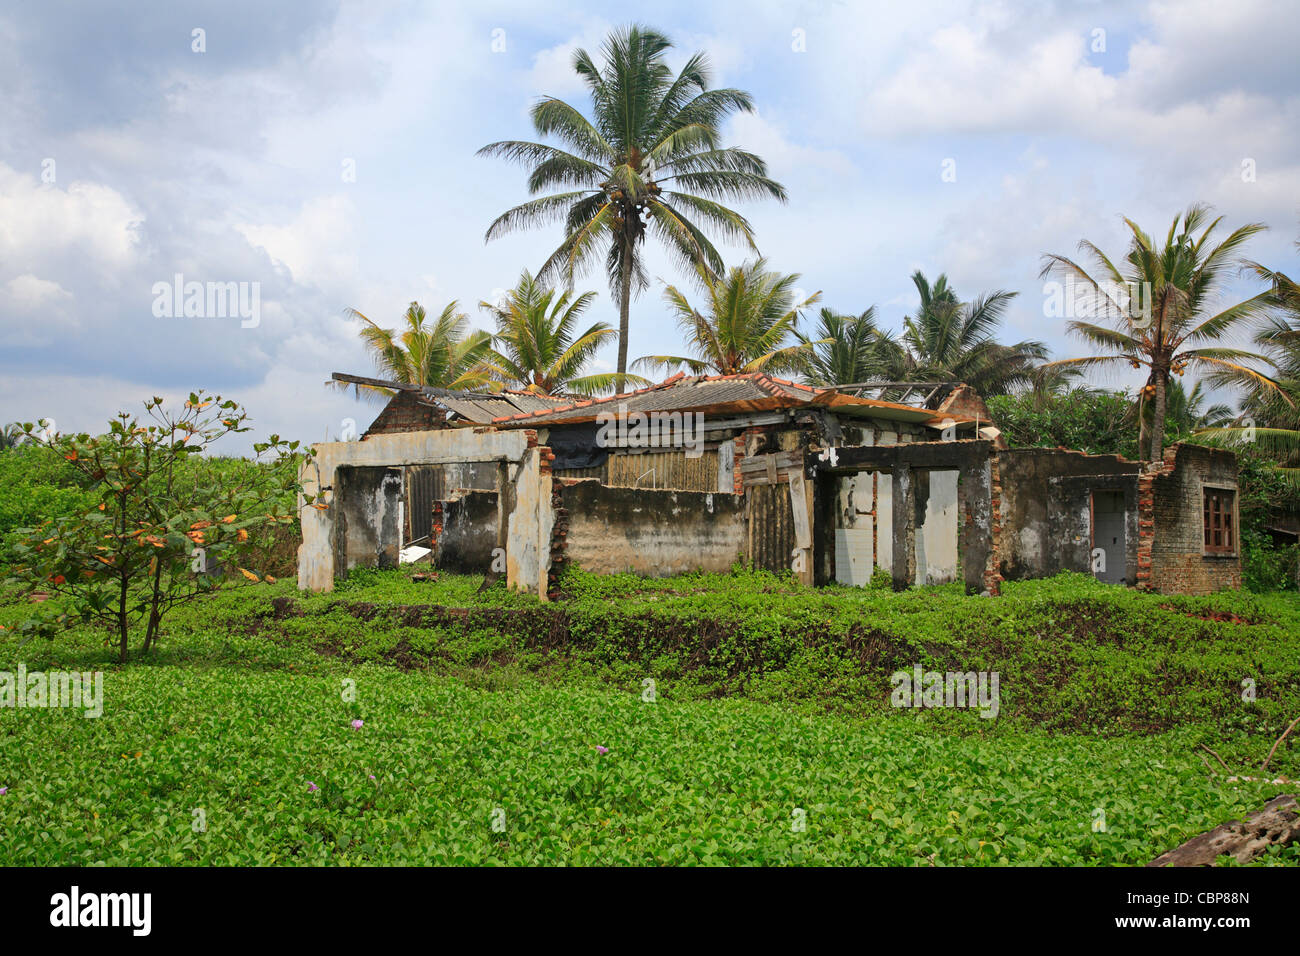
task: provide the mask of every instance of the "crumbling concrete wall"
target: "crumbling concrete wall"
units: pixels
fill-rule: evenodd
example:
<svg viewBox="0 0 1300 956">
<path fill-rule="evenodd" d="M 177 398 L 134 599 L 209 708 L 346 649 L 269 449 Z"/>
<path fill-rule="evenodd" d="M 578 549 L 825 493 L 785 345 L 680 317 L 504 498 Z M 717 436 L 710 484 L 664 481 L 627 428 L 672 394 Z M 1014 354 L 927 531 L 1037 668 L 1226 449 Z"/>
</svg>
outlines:
<svg viewBox="0 0 1300 956">
<path fill-rule="evenodd" d="M 520 466 L 506 497 L 511 503 L 522 489 L 534 503 L 540 497 L 542 477 L 536 465 L 538 459 L 535 430 L 500 431 L 486 428 L 417 431 L 376 435 L 361 441 L 320 443 L 314 446 L 316 456 L 306 463 L 300 478 L 305 494 L 315 496 L 314 506 L 301 508 L 303 542 L 298 551 L 298 587 L 315 591 L 332 590 L 336 574 L 343 570 L 345 562 L 339 558 L 337 523 L 341 521 L 349 494 L 339 481 L 340 468 L 395 467 L 406 465 L 494 462 L 501 466 L 520 465 L 529 456 L 535 464 L 527 472 Z M 511 579 L 512 585 L 536 591 L 540 579 L 535 545 L 531 559 L 523 558 L 516 562 L 517 572 Z M 546 477 L 546 499 L 549 504 L 549 473 Z M 533 517 L 535 531 L 539 518 Z"/>
<path fill-rule="evenodd" d="M 651 490 L 608 487 L 591 480 L 559 482 L 557 490 L 567 521 L 563 552 L 565 560 L 594 573 L 632 572 L 653 578 L 699 570 L 726 573 L 742 555 L 745 547 L 745 504 L 742 495 L 691 491 Z"/>
<path fill-rule="evenodd" d="M 954 469 L 930 469 L 916 472 L 916 518 L 914 583 L 918 585 L 936 585 L 948 583 L 956 579 L 958 570 L 958 471 Z"/>
<path fill-rule="evenodd" d="M 1230 451 L 1185 443 L 1180 443 L 1166 449 L 1162 464 L 1143 476 L 1141 494 L 1143 520 L 1149 524 L 1150 533 L 1142 547 L 1140 586 L 1167 593 L 1206 593 L 1225 588 L 1239 588 L 1241 584 L 1238 489 L 1236 456 Z M 1204 536 L 1204 493 L 1207 488 L 1231 491 L 1233 499 L 1232 521 L 1234 548 L 1229 554 L 1206 553 Z"/>
<path fill-rule="evenodd" d="M 992 416 L 986 404 L 976 391 L 967 384 L 959 384 L 942 400 L 937 409 L 937 415 L 950 416 L 955 419 L 974 419 L 983 425 L 993 425 Z"/>
<path fill-rule="evenodd" d="M 550 462 L 554 455 L 548 448 L 534 446 L 527 448 L 510 484 L 510 493 L 514 503 L 507 520 L 506 551 L 507 582 L 510 589 L 536 593 L 545 599 L 548 594 L 548 573 L 551 567 L 551 538 L 556 516 L 552 500 L 552 478 Z"/>
<path fill-rule="evenodd" d="M 499 496 L 496 492 L 470 491 L 456 497 L 436 502 L 434 508 L 434 548 L 431 562 L 438 568 L 456 573 L 485 574 L 493 567 L 494 553 L 500 545 L 499 511 L 500 507 Z"/>
<path fill-rule="evenodd" d="M 397 566 L 401 539 L 402 474 L 400 470 L 381 466 L 346 466 L 338 469 L 337 478 L 339 490 L 339 519 L 334 526 L 334 548 L 341 561 L 340 576 L 345 577 L 348 570 L 357 567 L 393 568 Z"/>
<path fill-rule="evenodd" d="M 881 476 L 877 475 L 876 521 L 877 555 L 882 553 L 880 534 L 886 534 L 890 544 L 889 568 L 895 589 L 903 590 L 917 583 L 939 583 L 959 574 L 968 593 L 998 591 L 994 544 L 992 444 L 982 439 L 830 448 L 809 452 L 805 466 L 815 485 L 813 581 L 820 585 L 836 579 L 836 532 L 843 518 L 839 513 L 839 480 L 850 474 L 888 473 L 887 499 L 882 495 Z M 888 500 L 889 521 L 883 521 L 882 503 Z M 931 500 L 936 483 L 940 490 L 931 508 Z M 953 501 L 953 473 L 957 484 Z"/>
<path fill-rule="evenodd" d="M 1092 574 L 1094 545 L 1103 548 L 1108 566 L 1118 563 L 1126 583 L 1133 584 L 1137 578 L 1138 514 L 1138 473 L 1141 465 L 1113 455 L 1091 455 L 1063 449 L 1019 448 L 998 452 L 997 461 L 1000 478 L 1000 537 L 999 574 L 1009 580 L 1047 577 L 1066 570 Z M 1123 495 L 1124 543 L 1116 549 L 1108 542 L 1093 541 L 1093 494 L 1108 492 Z"/>
</svg>

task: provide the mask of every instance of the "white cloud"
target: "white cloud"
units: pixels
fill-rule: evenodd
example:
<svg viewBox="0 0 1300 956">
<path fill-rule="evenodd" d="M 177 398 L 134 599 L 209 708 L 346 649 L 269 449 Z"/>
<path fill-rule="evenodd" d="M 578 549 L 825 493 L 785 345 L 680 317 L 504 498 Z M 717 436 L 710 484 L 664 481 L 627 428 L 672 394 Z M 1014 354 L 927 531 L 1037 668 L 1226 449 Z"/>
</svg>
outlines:
<svg viewBox="0 0 1300 956">
<path fill-rule="evenodd" d="M 55 344 L 61 337 L 75 333 L 78 326 L 77 317 L 73 307 L 74 295 L 54 281 L 43 279 L 29 273 L 11 278 L 0 286 L 0 342 L 9 347 L 40 347 Z"/>
<path fill-rule="evenodd" d="M 240 224 L 235 227 L 250 243 L 265 250 L 272 259 L 286 267 L 295 282 L 314 285 L 326 289 L 334 287 L 339 281 L 352 279 L 357 274 L 358 254 L 354 234 L 357 213 L 352 198 L 339 194 L 306 200 L 292 220 L 282 225 L 262 224 Z"/>
<path fill-rule="evenodd" d="M 779 181 L 795 176 L 814 178 L 828 176 L 851 177 L 854 173 L 854 165 L 844 153 L 833 149 L 822 149 L 800 144 L 796 140 L 797 131 L 777 122 L 761 112 L 736 114 L 731 120 L 727 140 L 757 154 L 767 162 L 771 176 Z"/>
<path fill-rule="evenodd" d="M 62 305 L 73 298 L 71 294 L 56 282 L 39 278 L 31 274 L 25 274 L 11 279 L 3 286 L 3 293 L 8 302 L 14 307 L 25 310 Z"/>
<path fill-rule="evenodd" d="M 81 267 L 119 268 L 128 264 L 136 254 L 138 243 L 137 231 L 144 218 L 119 192 L 109 186 L 87 181 L 72 181 L 65 190 L 56 184 L 40 183 L 34 175 L 24 174 L 0 162 L 0 270 L 10 273 L 30 270 L 48 256 L 73 251 L 81 260 Z"/>
</svg>

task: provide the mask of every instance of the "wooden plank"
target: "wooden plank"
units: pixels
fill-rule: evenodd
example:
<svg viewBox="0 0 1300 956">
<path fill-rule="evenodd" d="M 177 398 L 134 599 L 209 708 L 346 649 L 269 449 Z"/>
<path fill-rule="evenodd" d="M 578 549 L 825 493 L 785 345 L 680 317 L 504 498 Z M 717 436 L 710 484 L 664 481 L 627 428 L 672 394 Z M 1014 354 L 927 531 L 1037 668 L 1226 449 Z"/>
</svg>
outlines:
<svg viewBox="0 0 1300 956">
<path fill-rule="evenodd" d="M 802 457 L 794 453 L 783 452 L 774 454 L 752 456 L 742 459 L 741 466 L 742 473 L 749 472 L 761 472 L 769 470 L 769 462 L 774 462 L 778 469 L 798 468 L 802 471 Z"/>
<path fill-rule="evenodd" d="M 718 447 L 718 479 L 717 488 L 720 493 L 735 493 L 734 442 L 725 442 Z"/>
<path fill-rule="evenodd" d="M 809 511 L 805 487 L 805 480 L 802 473 L 790 473 L 789 478 L 789 488 L 795 533 L 795 543 L 797 548 L 809 550 L 812 546 L 811 518 Z"/>
</svg>

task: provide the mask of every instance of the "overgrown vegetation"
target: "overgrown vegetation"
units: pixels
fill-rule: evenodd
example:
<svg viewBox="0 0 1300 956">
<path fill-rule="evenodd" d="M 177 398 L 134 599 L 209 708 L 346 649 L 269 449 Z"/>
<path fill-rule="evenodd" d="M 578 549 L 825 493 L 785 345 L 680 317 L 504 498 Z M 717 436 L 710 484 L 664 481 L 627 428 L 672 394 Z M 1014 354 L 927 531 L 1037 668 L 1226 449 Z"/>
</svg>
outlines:
<svg viewBox="0 0 1300 956">
<path fill-rule="evenodd" d="M 565 600 L 546 605 L 498 586 L 480 594 L 478 577 L 446 576 L 434 583 L 412 581 L 400 572 L 368 572 L 332 594 L 301 596 L 293 588 L 253 589 L 213 601 L 200 621 L 183 623 L 179 641 L 212 624 L 283 646 L 304 646 L 330 658 L 428 669 L 469 680 L 537 674 L 545 680 L 613 685 L 633 692 L 650 678 L 675 700 L 738 697 L 780 702 L 806 711 L 868 716 L 889 709 L 890 674 L 919 664 L 929 671 L 999 671 L 1002 700 L 999 722 L 1057 732 L 1094 734 L 1154 733 L 1201 725 L 1206 743 L 1250 762 L 1256 750 L 1271 743 L 1300 710 L 1300 603 L 1291 598 L 1226 592 L 1202 598 L 1147 595 L 1077 575 L 1007 585 L 999 600 L 970 600 L 955 585 L 897 594 L 887 589 L 805 588 L 790 578 L 742 570 L 726 576 L 693 574 L 654 582 L 629 575 L 598 576 L 571 569 L 563 579 Z M 1240 696 L 1244 679 L 1253 680 L 1257 699 L 1247 707 Z M 969 726 L 968 714 L 947 713 L 932 719 Z"/>
<path fill-rule="evenodd" d="M 1288 718 L 1300 713 L 1300 603 L 1286 596 L 1227 593 L 1195 599 L 1143 595 L 1076 576 L 1010 585 L 1000 600 L 971 599 L 948 587 L 915 591 L 812 589 L 764 572 L 649 580 L 568 573 L 564 600 L 546 605 L 464 576 L 415 583 L 400 572 L 357 573 L 332 594 L 300 595 L 286 582 L 224 592 L 174 612 L 153 655 L 117 668 L 91 627 L 22 650 L 0 635 L 0 667 L 104 669 L 104 717 L 50 709 L 0 712 L 1 863 L 369 864 L 374 863 L 625 863 L 1138 864 L 1231 817 L 1259 808 L 1279 788 L 1258 778 L 1298 775 L 1300 748 L 1284 740 L 1264 775 L 1257 768 Z M 1001 714 L 989 721 L 970 710 L 899 710 L 888 707 L 889 672 L 921 663 L 925 668 L 1000 671 Z M 11 626 L 28 608 L 0 604 L 0 622 Z M 1300 863 L 1294 849 L 1266 856 L 1265 863 Z M 1253 680 L 1254 702 L 1242 699 L 1245 679 Z"/>
</svg>

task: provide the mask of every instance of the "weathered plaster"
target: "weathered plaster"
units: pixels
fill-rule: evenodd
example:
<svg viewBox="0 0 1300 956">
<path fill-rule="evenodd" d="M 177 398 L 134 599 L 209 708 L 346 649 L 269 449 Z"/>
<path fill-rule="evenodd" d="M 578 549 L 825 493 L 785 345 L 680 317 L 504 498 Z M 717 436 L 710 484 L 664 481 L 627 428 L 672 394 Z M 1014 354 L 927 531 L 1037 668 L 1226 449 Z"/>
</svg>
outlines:
<svg viewBox="0 0 1300 956">
<path fill-rule="evenodd" d="M 298 551 L 298 583 L 300 588 L 315 591 L 332 591 L 337 570 L 336 559 L 335 523 L 339 516 L 339 505 L 334 499 L 340 466 L 398 466 L 414 464 L 436 464 L 490 461 L 520 462 L 534 437 L 529 431 L 501 431 L 476 429 L 450 429 L 375 435 L 361 441 L 320 443 L 315 445 L 316 457 L 305 465 L 300 479 L 306 494 L 317 496 L 312 507 L 301 508 L 303 541 Z"/>
</svg>

